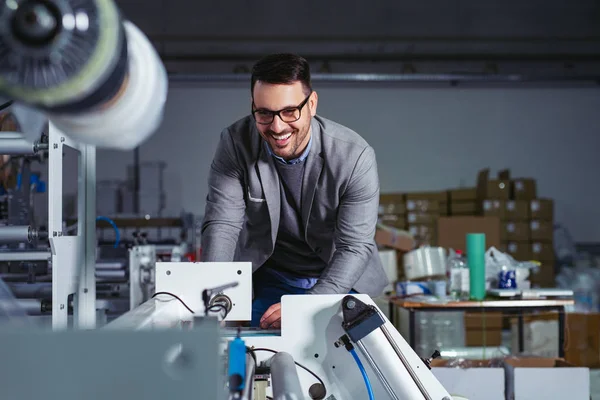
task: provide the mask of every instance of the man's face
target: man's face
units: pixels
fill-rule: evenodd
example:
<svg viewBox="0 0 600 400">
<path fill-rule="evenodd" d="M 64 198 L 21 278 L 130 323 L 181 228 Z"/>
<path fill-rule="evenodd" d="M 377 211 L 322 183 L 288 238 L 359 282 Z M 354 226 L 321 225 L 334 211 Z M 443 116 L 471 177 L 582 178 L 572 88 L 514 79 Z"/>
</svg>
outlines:
<svg viewBox="0 0 600 400">
<path fill-rule="evenodd" d="M 255 112 L 257 128 L 263 138 L 267 141 L 275 155 L 290 160 L 299 157 L 305 149 L 310 139 L 310 129 L 311 117 L 316 114 L 317 100 L 317 93 L 313 92 L 306 103 L 300 110 L 300 118 L 294 122 L 284 122 L 281 117 L 285 120 L 291 120 L 296 108 L 308 97 L 301 82 L 297 82 L 288 85 L 280 84 L 272 84 L 256 81 L 253 92 L 253 110 L 259 110 L 259 114 Z M 261 123 L 258 114 L 267 115 L 271 112 L 281 111 L 280 116 L 275 115 L 272 122 L 265 124 Z"/>
</svg>

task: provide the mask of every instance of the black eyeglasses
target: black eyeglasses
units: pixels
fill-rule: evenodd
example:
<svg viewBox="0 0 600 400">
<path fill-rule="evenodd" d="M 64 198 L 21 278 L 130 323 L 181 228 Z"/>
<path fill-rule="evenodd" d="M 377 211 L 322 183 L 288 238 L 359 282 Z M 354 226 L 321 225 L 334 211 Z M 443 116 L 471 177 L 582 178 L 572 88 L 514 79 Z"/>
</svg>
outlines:
<svg viewBox="0 0 600 400">
<path fill-rule="evenodd" d="M 312 92 L 296 107 L 286 108 L 278 111 L 274 111 L 263 109 L 252 110 L 253 116 L 257 123 L 266 125 L 271 124 L 274 120 L 275 116 L 279 116 L 282 121 L 286 123 L 291 123 L 296 121 L 300 119 L 301 115 L 301 111 L 308 101 L 312 93 Z M 252 104 L 254 109 L 254 102 L 253 104 Z"/>
</svg>

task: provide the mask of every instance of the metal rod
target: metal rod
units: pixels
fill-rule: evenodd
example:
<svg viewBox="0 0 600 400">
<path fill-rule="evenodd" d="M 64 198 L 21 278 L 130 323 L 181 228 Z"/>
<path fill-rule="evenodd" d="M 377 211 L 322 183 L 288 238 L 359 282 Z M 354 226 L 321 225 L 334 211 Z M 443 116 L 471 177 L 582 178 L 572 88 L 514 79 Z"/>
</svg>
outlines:
<svg viewBox="0 0 600 400">
<path fill-rule="evenodd" d="M 363 73 L 316 73 L 311 75 L 311 80 L 318 82 L 327 82 L 388 83 L 392 82 L 403 83 L 445 83 L 468 82 L 494 83 L 555 82 L 581 82 L 590 81 L 595 83 L 600 79 L 600 75 L 563 76 L 557 75 L 548 76 L 538 75 L 509 74 L 505 75 L 497 74 L 421 74 L 417 73 L 403 74 Z M 169 81 L 173 83 L 212 82 L 249 82 L 251 75 L 242 73 L 230 74 L 212 74 L 208 73 L 194 74 L 176 74 L 169 74 Z"/>
<path fill-rule="evenodd" d="M 112 279 L 124 279 L 126 276 L 126 271 L 122 270 L 96 270 L 95 275 L 97 278 Z"/>
<path fill-rule="evenodd" d="M 5 137 L 4 135 L 0 135 L 0 154 L 13 155 L 28 155 L 35 154 L 37 151 L 36 145 L 34 143 L 30 142 L 23 138 L 19 138 Z"/>
<path fill-rule="evenodd" d="M 303 393 L 293 357 L 289 353 L 283 352 L 278 352 L 266 362 L 270 366 L 273 391 L 273 399 L 302 399 L 306 397 Z"/>
<path fill-rule="evenodd" d="M 30 226 L 23 225 L 21 226 L 4 226 L 0 227 L 0 242 L 2 243 L 31 242 L 31 230 Z"/>
<path fill-rule="evenodd" d="M 406 359 L 401 351 L 393 339 L 391 335 L 385 325 L 382 325 L 380 328 L 387 340 L 394 350 L 396 354 L 399 358 L 422 394 L 427 400 L 433 400 L 429 394 L 410 364 Z"/>
<path fill-rule="evenodd" d="M 256 365 L 253 357 L 247 352 L 246 359 L 246 372 L 244 388 L 241 395 L 241 400 L 253 400 L 253 395 L 254 377 Z"/>
<path fill-rule="evenodd" d="M 7 284 L 15 296 L 19 298 L 51 298 L 52 294 L 52 282 L 30 283 L 24 283 L 18 282 L 16 283 L 7 283 Z"/>
<path fill-rule="evenodd" d="M 0 252 L 0 261 L 47 261 L 51 256 L 50 252 L 42 251 L 7 251 L 5 252 Z"/>
<path fill-rule="evenodd" d="M 367 360 L 369 364 L 375 372 L 378 378 L 392 399 L 396 400 L 400 400 L 396 395 L 391 386 L 385 377 L 383 373 L 370 354 L 362 342 L 360 341 L 355 343 L 363 355 L 364 355 Z"/>
<path fill-rule="evenodd" d="M 96 270 L 116 270 L 125 269 L 127 264 L 123 261 L 114 261 L 112 262 L 96 262 Z"/>
</svg>

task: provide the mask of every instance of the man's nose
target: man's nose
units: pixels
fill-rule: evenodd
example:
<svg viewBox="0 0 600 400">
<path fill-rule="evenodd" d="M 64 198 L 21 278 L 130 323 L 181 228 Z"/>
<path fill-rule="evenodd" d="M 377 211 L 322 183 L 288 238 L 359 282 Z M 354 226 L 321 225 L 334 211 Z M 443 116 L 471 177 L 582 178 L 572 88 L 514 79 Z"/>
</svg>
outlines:
<svg viewBox="0 0 600 400">
<path fill-rule="evenodd" d="M 272 131 L 277 132 L 284 130 L 287 124 L 282 121 L 279 115 L 275 115 L 270 127 Z"/>
</svg>

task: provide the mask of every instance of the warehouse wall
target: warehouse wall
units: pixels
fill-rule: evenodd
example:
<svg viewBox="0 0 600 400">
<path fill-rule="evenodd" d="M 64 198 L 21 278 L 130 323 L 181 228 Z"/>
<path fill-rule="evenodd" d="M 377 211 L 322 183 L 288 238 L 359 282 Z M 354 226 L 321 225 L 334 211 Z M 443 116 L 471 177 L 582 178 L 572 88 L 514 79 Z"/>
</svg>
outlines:
<svg viewBox="0 0 600 400">
<path fill-rule="evenodd" d="M 317 84 L 320 114 L 353 128 L 365 137 L 376 150 L 382 191 L 440 190 L 453 187 L 474 185 L 477 171 L 483 167 L 490 167 L 492 172 L 509 167 L 515 176 L 537 178 L 539 195 L 556 199 L 556 221 L 566 225 L 577 241 L 600 241 L 600 209 L 598 202 L 600 195 L 597 174 L 599 170 L 600 127 L 600 98 L 598 89 L 582 88 L 523 88 L 375 87 L 362 84 L 324 84 Z M 164 121 L 160 129 L 141 149 L 141 160 L 164 160 L 166 164 L 167 211 L 175 214 L 184 209 L 202 215 L 205 202 L 207 173 L 220 131 L 227 125 L 247 113 L 249 105 L 247 84 L 206 84 L 185 88 L 175 84 L 171 87 Z M 134 160 L 131 153 L 98 151 L 98 179 L 124 179 L 126 166 Z"/>
</svg>

